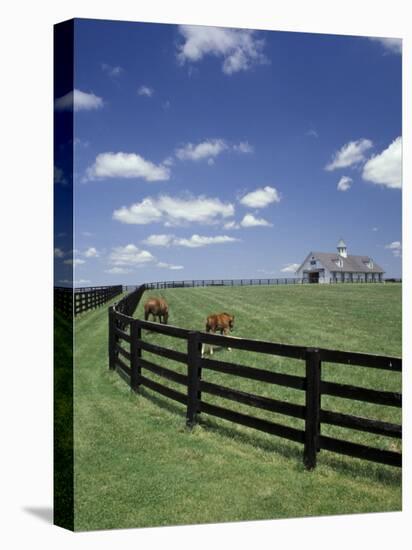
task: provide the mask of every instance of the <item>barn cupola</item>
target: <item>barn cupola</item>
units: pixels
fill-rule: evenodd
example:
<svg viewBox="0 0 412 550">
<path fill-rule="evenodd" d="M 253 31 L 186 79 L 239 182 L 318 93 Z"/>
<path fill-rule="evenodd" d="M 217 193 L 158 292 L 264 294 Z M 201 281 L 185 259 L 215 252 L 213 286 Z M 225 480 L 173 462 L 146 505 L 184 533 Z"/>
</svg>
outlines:
<svg viewBox="0 0 412 550">
<path fill-rule="evenodd" d="M 345 243 L 341 238 L 337 246 L 337 249 L 340 257 L 347 258 L 347 248 Z"/>
</svg>

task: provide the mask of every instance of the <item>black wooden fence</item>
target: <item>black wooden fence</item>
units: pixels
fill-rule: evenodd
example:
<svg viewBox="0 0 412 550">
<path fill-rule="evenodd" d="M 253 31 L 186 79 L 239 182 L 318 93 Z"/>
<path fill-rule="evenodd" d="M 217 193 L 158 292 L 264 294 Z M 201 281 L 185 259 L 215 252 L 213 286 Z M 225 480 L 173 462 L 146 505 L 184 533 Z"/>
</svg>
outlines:
<svg viewBox="0 0 412 550">
<path fill-rule="evenodd" d="M 233 287 L 242 286 L 289 285 L 308 284 L 312 282 L 307 278 L 289 278 L 254 278 L 232 279 L 199 279 L 180 280 L 162 281 L 146 283 L 146 288 L 157 290 L 171 288 L 189 288 L 215 286 L 229 286 Z M 326 284 L 339 284 L 362 283 L 368 284 L 372 283 L 393 282 L 403 282 L 399 279 L 366 280 L 354 277 L 352 280 L 342 280 L 335 278 L 329 278 L 326 282 Z M 132 291 L 138 288 L 140 285 L 127 285 L 123 287 L 127 291 Z M 324 282 L 320 284 L 325 284 Z"/>
<path fill-rule="evenodd" d="M 402 435 L 401 425 L 364 418 L 323 409 L 321 403 L 322 395 L 338 396 L 347 399 L 401 408 L 402 394 L 330 382 L 322 380 L 321 369 L 322 362 L 361 366 L 367 368 L 383 369 L 392 372 L 402 372 L 402 362 L 400 358 L 303 347 L 209 334 L 131 318 L 144 291 L 152 285 L 142 285 L 114 306 L 109 308 L 109 369 L 116 369 L 136 392 L 141 385 L 185 405 L 187 424 L 192 427 L 201 413 L 218 417 L 300 443 L 304 445 L 304 463 L 309 470 L 316 466 L 317 453 L 322 449 L 376 462 L 401 467 L 402 453 L 380 449 L 323 435 L 320 430 L 323 423 L 400 439 Z M 305 376 L 295 376 L 203 357 L 201 353 L 202 343 L 303 360 L 305 364 Z M 209 370 L 295 389 L 305 392 L 305 406 L 255 395 L 202 380 L 202 371 Z M 304 429 L 298 429 L 208 403 L 204 394 L 218 396 L 256 408 L 304 420 Z M 142 330 L 170 336 L 188 342 L 185 353 L 160 346 L 144 340 Z M 143 351 L 184 364 L 187 368 L 185 375 L 147 360 L 143 355 Z M 184 391 L 178 391 L 155 381 L 147 376 L 146 371 L 184 386 Z"/>
<path fill-rule="evenodd" d="M 97 308 L 116 296 L 122 293 L 123 289 L 122 285 L 112 286 L 86 287 L 79 288 L 54 287 L 54 304 L 55 308 L 68 317 L 82 313 L 91 309 Z"/>
</svg>

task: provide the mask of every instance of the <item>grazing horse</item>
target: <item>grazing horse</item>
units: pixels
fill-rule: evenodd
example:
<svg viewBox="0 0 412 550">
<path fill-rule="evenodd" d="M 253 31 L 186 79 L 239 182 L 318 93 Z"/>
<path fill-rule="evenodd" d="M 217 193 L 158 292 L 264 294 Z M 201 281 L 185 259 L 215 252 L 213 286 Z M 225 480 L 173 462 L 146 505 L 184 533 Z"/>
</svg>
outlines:
<svg viewBox="0 0 412 550">
<path fill-rule="evenodd" d="M 146 322 L 149 318 L 149 316 L 151 313 L 155 322 L 157 317 L 160 323 L 167 324 L 168 320 L 168 316 L 169 310 L 167 302 L 163 298 L 151 297 L 145 302 L 144 307 L 144 315 Z"/>
<path fill-rule="evenodd" d="M 234 325 L 234 315 L 231 315 L 225 312 L 218 314 L 214 314 L 207 317 L 206 324 L 206 332 L 211 332 L 215 333 L 220 330 L 221 335 L 228 335 L 229 331 L 233 331 Z M 209 345 L 211 356 L 213 353 L 213 346 Z M 202 356 L 205 350 L 205 346 L 203 344 L 202 349 Z M 231 351 L 230 346 L 227 351 Z"/>
</svg>

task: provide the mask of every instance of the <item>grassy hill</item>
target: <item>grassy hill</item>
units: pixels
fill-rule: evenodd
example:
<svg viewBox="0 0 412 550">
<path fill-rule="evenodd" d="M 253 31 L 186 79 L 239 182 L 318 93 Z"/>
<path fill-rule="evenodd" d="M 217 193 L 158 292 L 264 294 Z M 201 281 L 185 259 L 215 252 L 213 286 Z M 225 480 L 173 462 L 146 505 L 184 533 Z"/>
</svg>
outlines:
<svg viewBox="0 0 412 550">
<path fill-rule="evenodd" d="M 107 350 L 107 311 L 106 307 L 85 314 L 75 322 L 75 526 L 78 530 L 263 519 L 346 513 L 399 510 L 401 506 L 401 472 L 397 469 L 321 451 L 315 472 L 304 471 L 301 445 L 203 415 L 200 425 L 190 432 L 185 427 L 185 407 L 143 389 L 139 395 L 133 394 L 117 373 L 108 371 Z M 207 314 L 224 310 L 235 314 L 235 335 L 294 344 L 401 356 L 401 285 L 355 285 L 172 289 L 146 293 L 165 296 L 170 306 L 170 324 L 202 330 Z M 324 364 L 322 368 L 323 378 L 380 389 L 400 391 L 401 375 L 375 370 Z M 277 387 L 203 370 L 204 379 L 262 395 L 302 403 L 303 397 L 298 390 Z M 215 358 L 290 373 L 302 374 L 303 362 L 218 348 Z M 322 407 L 394 422 L 400 422 L 400 410 L 324 396 Z M 324 426 L 321 432 L 384 448 L 399 450 L 399 441 Z M 147 340 L 184 351 L 184 343 L 158 334 L 144 334 Z M 302 420 L 250 409 L 252 414 L 299 427 Z M 147 354 L 147 358 L 184 373 L 184 366 Z M 242 412 L 245 407 L 207 395 L 207 400 Z M 141 317 L 141 304 L 135 315 Z"/>
</svg>

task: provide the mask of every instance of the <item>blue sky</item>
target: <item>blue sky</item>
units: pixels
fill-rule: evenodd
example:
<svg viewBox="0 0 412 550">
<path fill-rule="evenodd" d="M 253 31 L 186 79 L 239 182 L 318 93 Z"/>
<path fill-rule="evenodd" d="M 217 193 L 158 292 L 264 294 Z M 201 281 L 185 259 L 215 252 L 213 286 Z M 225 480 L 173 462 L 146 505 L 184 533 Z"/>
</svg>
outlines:
<svg viewBox="0 0 412 550">
<path fill-rule="evenodd" d="M 55 109 L 65 117 L 74 99 L 75 280 L 79 286 L 177 279 L 261 277 L 290 277 L 310 250 L 333 252 L 340 237 L 346 241 L 349 253 L 369 255 L 386 270 L 386 277 L 401 277 L 402 246 L 401 221 L 401 44 L 396 40 L 283 32 L 85 20 L 75 20 L 74 88 L 56 100 Z M 71 254 L 65 236 L 56 231 L 55 254 L 62 267 L 71 268 Z M 56 158 L 55 183 L 64 189 L 68 177 Z"/>
</svg>

